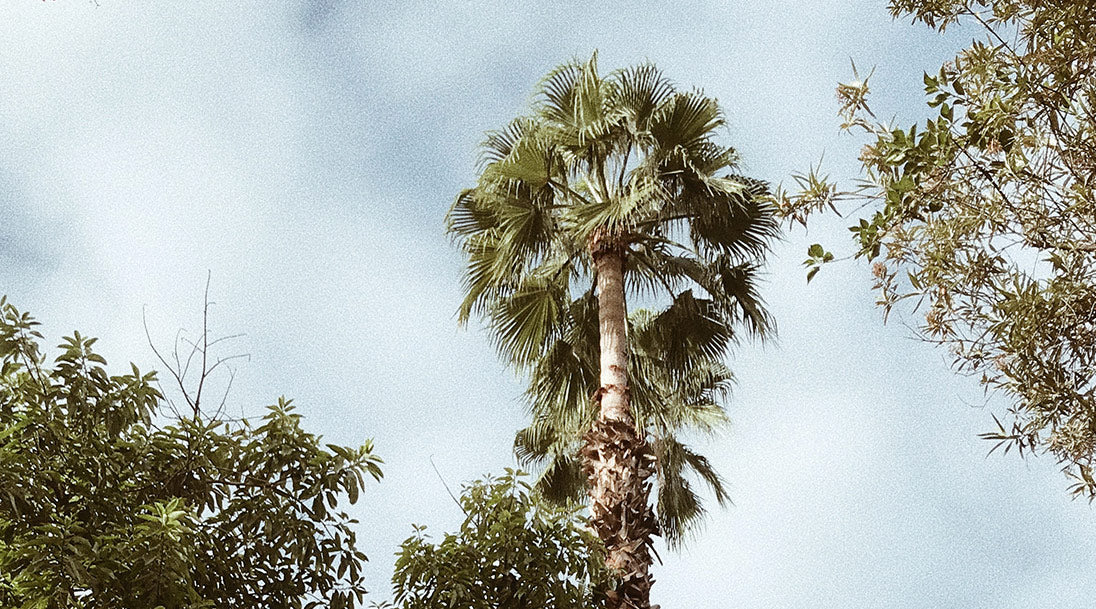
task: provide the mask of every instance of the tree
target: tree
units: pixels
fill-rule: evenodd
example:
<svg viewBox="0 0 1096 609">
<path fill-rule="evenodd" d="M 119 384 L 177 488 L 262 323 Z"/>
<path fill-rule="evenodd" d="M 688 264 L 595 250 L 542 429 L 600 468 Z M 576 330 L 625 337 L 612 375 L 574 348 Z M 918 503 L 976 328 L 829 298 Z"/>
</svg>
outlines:
<svg viewBox="0 0 1096 609">
<path fill-rule="evenodd" d="M 459 503 L 466 516 L 458 533 L 445 535 L 437 544 L 430 541 L 424 527 L 416 527 L 415 534 L 403 543 L 397 557 L 393 579 L 396 603 L 381 606 L 405 609 L 431 609 L 449 607 L 465 609 L 541 608 L 564 609 L 585 609 L 605 606 L 600 592 L 607 577 L 601 543 L 583 524 L 582 517 L 576 506 L 561 507 L 541 501 L 520 472 L 508 470 L 503 476 L 474 482 L 464 488 Z"/>
<path fill-rule="evenodd" d="M 974 25 L 987 34 L 984 41 L 975 40 L 935 74 L 923 75 L 928 104 L 938 114 L 921 127 L 899 128 L 878 122 L 867 105 L 868 79 L 838 86 L 845 128 L 864 131 L 871 140 L 861 154 L 865 178 L 861 188 L 846 192 L 814 173 L 798 177 L 802 190 L 782 198 L 782 213 L 802 222 L 813 212 L 850 201 L 868 205 L 874 212 L 852 227 L 859 247 L 857 256 L 870 260 L 885 312 L 902 299 L 914 297 L 925 313 L 917 329 L 923 338 L 950 349 L 956 370 L 973 375 L 1010 405 L 1004 424 L 994 415 L 997 429 L 982 435 L 1007 451 L 1052 453 L 1072 479 L 1071 494 L 1096 499 L 1093 463 L 1096 450 L 1096 186 L 1096 14 L 1087 0 L 1006 0 L 895 0 L 889 5 L 894 16 L 905 15 L 941 31 L 959 21 Z M 813 273 L 829 254 L 818 244 L 809 253 Z"/>
<path fill-rule="evenodd" d="M 616 589 L 607 592 L 609 608 L 649 606 L 651 543 L 658 526 L 649 504 L 650 476 L 654 469 L 645 426 L 650 420 L 633 405 L 637 358 L 632 357 L 626 298 L 629 294 L 656 302 L 659 295 L 669 296 L 668 310 L 686 319 L 659 327 L 680 332 L 663 338 L 662 344 L 722 357 L 742 326 L 753 336 L 765 336 L 773 327 L 755 290 L 757 268 L 778 228 L 763 182 L 733 174 L 738 154 L 713 140 L 725 121 L 716 101 L 697 91 L 680 92 L 652 65 L 641 65 L 600 76 L 595 55 L 587 63 L 570 62 L 550 72 L 540 84 L 534 111 L 487 137 L 478 183 L 458 195 L 447 221 L 468 258 L 461 322 L 478 313 L 488 320 L 501 353 L 514 368 L 535 374 L 553 360 L 590 379 L 571 388 L 595 386 L 596 415 L 584 432 L 581 455 L 590 501 L 591 523 L 606 546 L 608 567 L 618 575 Z M 597 376 L 566 350 L 593 345 L 568 342 L 568 332 L 593 332 L 592 312 L 596 311 Z M 686 375 L 689 357 L 665 363 L 666 375 L 678 379 Z M 569 396 L 580 420 L 590 396 Z M 706 328 L 702 343 L 689 342 L 688 328 Z M 575 310 L 587 306 L 583 317 Z"/>
<path fill-rule="evenodd" d="M 185 395 L 192 409 L 182 415 L 163 399 L 155 374 L 132 367 L 130 374 L 109 375 L 104 358 L 91 349 L 97 340 L 76 334 L 65 339 L 52 366 L 47 365 L 34 320 L 0 298 L 0 606 L 27 609 L 137 607 L 173 609 L 355 607 L 364 593 L 361 565 L 366 557 L 356 548 L 354 522 L 339 507 L 345 493 L 355 503 L 366 474 L 378 480 L 382 474 L 369 442 L 357 448 L 320 444 L 320 438 L 303 430 L 290 402 L 282 397 L 258 423 L 206 414 L 197 395 Z M 200 340 L 195 346 L 200 361 L 214 341 Z"/>
</svg>

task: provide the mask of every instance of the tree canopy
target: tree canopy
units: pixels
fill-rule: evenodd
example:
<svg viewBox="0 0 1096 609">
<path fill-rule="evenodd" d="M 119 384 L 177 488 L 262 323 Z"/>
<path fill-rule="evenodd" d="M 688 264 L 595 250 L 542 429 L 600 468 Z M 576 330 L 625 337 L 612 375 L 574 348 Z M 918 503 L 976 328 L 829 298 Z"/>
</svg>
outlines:
<svg viewBox="0 0 1096 609">
<path fill-rule="evenodd" d="M 632 296 L 696 297 L 703 300 L 702 313 L 720 325 L 715 348 L 725 347 L 740 332 L 763 336 L 774 326 L 757 291 L 757 274 L 770 242 L 779 232 L 764 182 L 737 174 L 738 152 L 715 141 L 726 121 L 718 102 L 699 91 L 679 91 L 654 65 L 644 64 L 599 75 L 596 55 L 587 62 L 570 61 L 549 73 L 538 86 L 533 112 L 488 135 L 481 148 L 481 169 L 477 185 L 460 193 L 448 215 L 448 228 L 468 257 L 465 279 L 466 296 L 458 313 L 462 323 L 478 312 L 488 319 L 501 355 L 521 371 L 539 363 L 569 325 L 568 304 L 594 291 L 594 266 L 589 246 L 594 239 L 611 240 L 628 249 L 625 281 Z"/>
<path fill-rule="evenodd" d="M 997 428 L 983 435 L 1008 450 L 1052 453 L 1072 480 L 1071 493 L 1096 500 L 1096 383 L 1096 157 L 1096 16 L 1090 1 L 1005 0 L 896 0 L 890 4 L 894 16 L 907 16 L 941 31 L 960 22 L 985 33 L 935 73 L 924 75 L 925 92 L 936 117 L 905 129 L 878 121 L 867 104 L 868 78 L 839 86 L 845 128 L 865 132 L 870 138 L 861 154 L 865 178 L 860 188 L 844 191 L 814 172 L 799 177 L 800 191 L 782 197 L 783 214 L 805 223 L 809 214 L 850 201 L 867 205 L 872 212 L 850 228 L 858 243 L 857 255 L 870 260 L 884 310 L 909 297 L 922 307 L 921 336 L 951 350 L 956 370 L 972 375 L 1009 403 L 1008 417 L 995 418 Z M 807 254 L 811 273 L 834 256 L 816 244 Z"/>
<path fill-rule="evenodd" d="M 143 607 L 168 609 L 355 607 L 364 595 L 362 564 L 366 558 L 356 545 L 355 521 L 341 509 L 345 499 L 356 502 L 367 477 L 381 478 L 380 461 L 368 442 L 357 448 L 321 444 L 320 438 L 305 431 L 289 400 L 279 399 L 259 421 L 230 420 L 217 413 L 205 413 L 197 401 L 183 414 L 166 403 L 153 372 L 108 373 L 105 359 L 93 350 L 96 339 L 76 334 L 64 340 L 52 365 L 47 362 L 35 320 L 0 298 L 0 606 L 24 609 Z"/>
<path fill-rule="evenodd" d="M 583 513 L 575 503 L 567 507 L 546 503 L 539 498 L 521 472 L 509 470 L 500 477 L 480 480 L 465 486 L 458 502 L 466 516 L 457 533 L 447 533 L 436 543 L 430 540 L 425 527 L 416 527 L 415 534 L 403 543 L 397 555 L 393 579 L 396 605 L 402 609 L 433 609 L 437 608 L 484 609 L 523 608 L 581 609 L 601 607 L 604 603 L 603 586 L 609 576 L 604 567 L 603 548 L 595 535 L 585 526 Z"/>
</svg>

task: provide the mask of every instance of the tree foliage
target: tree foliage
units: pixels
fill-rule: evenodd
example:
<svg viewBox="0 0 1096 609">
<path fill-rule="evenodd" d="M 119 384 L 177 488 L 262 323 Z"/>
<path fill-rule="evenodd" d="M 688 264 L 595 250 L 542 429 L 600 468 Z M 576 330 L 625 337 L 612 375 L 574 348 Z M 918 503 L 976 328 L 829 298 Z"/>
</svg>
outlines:
<svg viewBox="0 0 1096 609">
<path fill-rule="evenodd" d="M 894 0 L 890 6 L 895 16 L 908 16 L 940 31 L 961 22 L 985 33 L 933 74 L 924 74 L 925 90 L 936 117 L 904 129 L 876 121 L 867 103 L 868 79 L 838 86 L 845 129 L 861 130 L 871 138 L 861 155 L 865 175 L 862 187 L 846 193 L 815 173 L 798 177 L 800 192 L 782 197 L 782 212 L 803 223 L 812 212 L 850 200 L 868 204 L 873 213 L 851 228 L 858 242 L 858 256 L 871 260 L 881 305 L 888 311 L 898 301 L 913 297 L 925 314 L 919 328 L 923 337 L 950 349 L 956 369 L 974 375 L 1009 402 L 1009 416 L 983 436 L 1006 448 L 1053 453 L 1073 481 L 1072 494 L 1095 499 L 1096 415 L 1096 226 L 1096 32 L 1096 10 L 1085 0 Z M 829 253 L 817 245 L 808 260 L 813 272 Z"/>
<path fill-rule="evenodd" d="M 477 185 L 459 194 L 448 216 L 448 228 L 467 254 L 466 295 L 459 312 L 462 322 L 479 312 L 489 320 L 502 356 L 520 370 L 535 366 L 568 326 L 567 306 L 593 288 L 589 242 L 608 231 L 628 249 L 627 279 L 633 295 L 673 297 L 692 289 L 711 306 L 711 313 L 730 335 L 740 329 L 762 336 L 773 326 L 756 292 L 757 269 L 778 229 L 763 182 L 736 174 L 737 151 L 714 140 L 726 121 L 716 100 L 698 91 L 680 91 L 649 63 L 600 76 L 595 55 L 589 62 L 571 62 L 554 69 L 540 84 L 533 114 L 513 120 L 505 129 L 490 133 L 482 146 L 482 167 Z"/>
<path fill-rule="evenodd" d="M 92 350 L 96 339 L 77 334 L 65 339 L 52 365 L 47 363 L 35 319 L 0 300 L 0 606 L 25 609 L 143 607 L 173 609 L 354 607 L 364 595 L 362 565 L 366 557 L 357 549 L 352 520 L 339 508 L 345 496 L 355 503 L 367 475 L 380 479 L 379 462 L 368 442 L 357 448 L 321 444 L 318 437 L 304 431 L 290 401 L 280 398 L 259 421 L 233 421 L 203 412 L 199 400 L 185 416 L 167 407 L 155 376 L 132 367 L 128 374 L 109 374 L 103 357 Z"/>
<path fill-rule="evenodd" d="M 523 608 L 584 609 L 604 606 L 600 588 L 607 579 L 602 548 L 596 536 L 583 525 L 583 516 L 576 506 L 565 507 L 542 502 L 520 471 L 507 470 L 503 476 L 474 482 L 463 489 L 459 503 L 466 516 L 458 532 L 447 534 L 437 543 L 432 542 L 423 527 L 417 527 L 414 535 L 403 543 L 397 557 L 393 579 L 396 605 L 402 609 L 519 609 Z"/>
</svg>

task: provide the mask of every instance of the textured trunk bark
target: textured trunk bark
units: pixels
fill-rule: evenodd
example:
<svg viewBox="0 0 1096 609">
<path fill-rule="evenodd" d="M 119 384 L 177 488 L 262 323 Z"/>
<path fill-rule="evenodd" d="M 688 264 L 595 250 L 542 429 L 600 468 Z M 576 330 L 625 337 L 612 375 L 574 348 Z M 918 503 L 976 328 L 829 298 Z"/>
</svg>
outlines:
<svg viewBox="0 0 1096 609">
<path fill-rule="evenodd" d="M 600 340 L 600 387 L 596 397 L 599 403 L 599 417 L 585 437 L 586 442 L 582 452 L 591 501 L 591 524 L 607 548 L 607 565 L 620 578 L 616 589 L 608 592 L 608 609 L 649 609 L 652 579 L 650 575 L 652 535 L 657 534 L 657 524 L 648 503 L 650 485 L 647 480 L 653 472 L 653 458 L 646 444 L 645 437 L 637 433 L 629 402 L 628 371 L 629 354 L 625 296 L 623 276 L 626 249 L 599 234 L 591 241 L 590 250 L 596 269 Z"/>
<path fill-rule="evenodd" d="M 618 247 L 606 252 L 600 252 L 596 259 L 600 349 L 600 412 L 601 418 L 633 423 L 630 411 L 628 380 L 628 367 L 629 349 L 627 331 L 627 314 L 623 278 L 624 254 Z"/>
</svg>

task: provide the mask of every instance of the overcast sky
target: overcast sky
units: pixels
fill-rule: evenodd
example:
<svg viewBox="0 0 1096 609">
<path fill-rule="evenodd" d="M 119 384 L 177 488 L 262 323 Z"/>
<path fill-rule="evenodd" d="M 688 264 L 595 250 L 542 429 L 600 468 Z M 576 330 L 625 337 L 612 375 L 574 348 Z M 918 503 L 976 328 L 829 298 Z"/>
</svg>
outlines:
<svg viewBox="0 0 1096 609">
<path fill-rule="evenodd" d="M 724 140 L 741 151 L 745 173 L 777 183 L 823 158 L 832 175 L 854 178 L 859 139 L 838 133 L 834 85 L 851 77 L 850 59 L 871 68 L 876 113 L 908 123 L 925 115 L 920 74 L 938 69 L 971 35 L 960 30 L 943 37 L 888 15 L 883 0 L 844 2 L 648 2 L 284 1 L 5 0 L 0 27 L 0 293 L 44 322 L 51 345 L 74 329 L 96 336 L 112 364 L 157 367 L 142 330 L 142 310 L 157 344 L 169 346 L 177 329 L 199 330 L 202 289 L 210 273 L 214 332 L 245 335 L 228 352 L 246 352 L 229 399 L 231 411 L 255 414 L 283 393 L 299 403 L 307 428 L 334 442 L 353 444 L 372 437 L 386 472 L 357 505 L 373 600 L 387 599 L 392 555 L 416 522 L 437 533 L 457 527 L 461 517 L 430 465 L 430 456 L 451 486 L 513 464 L 510 441 L 523 422 L 520 381 L 501 367 L 481 327 L 457 328 L 461 258 L 444 236 L 443 217 L 454 195 L 473 180 L 477 142 L 527 108 L 533 85 L 549 68 L 598 49 L 603 70 L 651 59 L 682 87 L 699 87 L 720 100 L 731 119 Z M 826 268 L 808 287 L 800 263 L 814 240 L 848 252 L 845 219 L 790 233 L 775 251 L 763 292 L 779 324 L 779 340 L 766 346 L 744 345 L 731 363 L 740 381 L 728 406 L 734 427 L 702 447 L 730 483 L 735 506 L 713 511 L 699 537 L 680 554 L 663 550 L 652 599 L 666 608 L 1088 608 L 1096 591 L 1096 515 L 1087 503 L 1068 500 L 1065 480 L 1051 460 L 986 455 L 990 446 L 976 437 L 1002 409 L 971 380 L 951 374 L 946 355 L 912 339 L 900 316 L 884 326 L 864 263 Z"/>
</svg>

